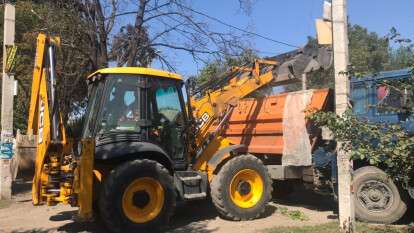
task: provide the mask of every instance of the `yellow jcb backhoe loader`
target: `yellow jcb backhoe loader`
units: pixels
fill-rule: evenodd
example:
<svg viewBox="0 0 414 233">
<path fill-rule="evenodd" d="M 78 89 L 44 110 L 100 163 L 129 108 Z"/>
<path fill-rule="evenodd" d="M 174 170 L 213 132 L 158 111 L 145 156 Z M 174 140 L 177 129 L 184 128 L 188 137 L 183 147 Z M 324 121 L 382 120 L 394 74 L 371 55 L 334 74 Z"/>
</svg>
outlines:
<svg viewBox="0 0 414 233">
<path fill-rule="evenodd" d="M 255 156 L 243 153 L 243 145 L 235 145 L 220 135 L 220 131 L 235 103 L 240 99 L 273 82 L 283 82 L 296 78 L 299 61 L 306 60 L 303 71 L 310 60 L 315 61 L 317 57 L 299 51 L 282 65 L 276 59 L 257 60 L 251 68 L 236 68 L 222 80 L 225 84 L 216 84 L 197 94 L 191 94 L 187 85 L 187 102 L 182 93 L 184 82 L 179 75 L 155 69 L 136 67 L 119 67 L 100 69 L 85 79 L 90 87 L 81 142 L 76 147 L 66 135 L 55 92 L 56 76 L 54 50 L 59 46 L 59 39 L 38 34 L 28 125 L 28 132 L 38 136 L 34 179 L 32 192 L 34 205 L 63 203 L 79 207 L 79 219 L 88 221 L 96 210 L 111 232 L 121 232 L 154 231 L 165 225 L 172 214 L 177 200 L 205 199 L 210 191 L 213 202 L 221 216 L 234 220 L 245 220 L 260 217 L 271 197 L 272 187 L 270 175 L 262 161 Z"/>
</svg>

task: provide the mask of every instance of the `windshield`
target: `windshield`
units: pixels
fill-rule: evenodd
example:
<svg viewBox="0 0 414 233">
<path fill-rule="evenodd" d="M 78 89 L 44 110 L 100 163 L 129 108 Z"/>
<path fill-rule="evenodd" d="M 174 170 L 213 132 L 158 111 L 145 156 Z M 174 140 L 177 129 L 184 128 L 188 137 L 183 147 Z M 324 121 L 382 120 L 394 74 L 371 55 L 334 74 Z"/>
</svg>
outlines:
<svg viewBox="0 0 414 233">
<path fill-rule="evenodd" d="M 110 77 L 106 88 L 106 95 L 104 96 L 101 119 L 98 125 L 98 133 L 103 134 L 113 132 L 125 131 L 132 132 L 140 132 L 140 127 L 139 123 L 141 118 L 140 99 L 140 89 L 138 85 L 140 78 L 136 76 L 128 76 L 118 75 L 116 76 Z"/>
</svg>

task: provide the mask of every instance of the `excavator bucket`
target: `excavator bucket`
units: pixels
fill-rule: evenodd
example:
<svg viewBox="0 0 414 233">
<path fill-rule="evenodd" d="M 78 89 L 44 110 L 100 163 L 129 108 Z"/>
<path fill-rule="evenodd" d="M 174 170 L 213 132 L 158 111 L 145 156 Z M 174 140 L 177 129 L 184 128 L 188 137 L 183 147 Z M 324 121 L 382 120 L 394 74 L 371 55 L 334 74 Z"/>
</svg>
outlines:
<svg viewBox="0 0 414 233">
<path fill-rule="evenodd" d="M 332 65 L 333 59 L 333 53 L 332 49 L 328 46 L 322 46 L 314 45 L 309 43 L 305 47 L 286 53 L 276 56 L 265 59 L 278 61 L 280 65 L 276 66 L 274 69 L 274 75 L 278 77 L 278 78 L 274 80 L 273 84 L 276 85 L 293 82 L 301 78 L 302 74 L 314 71 L 321 69 L 328 69 Z"/>
</svg>

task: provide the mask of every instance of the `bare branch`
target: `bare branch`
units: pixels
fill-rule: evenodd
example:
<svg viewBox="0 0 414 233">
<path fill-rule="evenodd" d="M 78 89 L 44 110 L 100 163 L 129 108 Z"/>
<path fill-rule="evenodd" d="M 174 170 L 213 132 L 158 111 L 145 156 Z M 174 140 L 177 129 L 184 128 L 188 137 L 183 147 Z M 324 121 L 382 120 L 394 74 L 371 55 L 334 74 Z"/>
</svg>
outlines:
<svg viewBox="0 0 414 233">
<path fill-rule="evenodd" d="M 181 50 L 186 51 L 192 53 L 196 53 L 211 54 L 218 53 L 215 51 L 201 50 L 193 48 L 191 48 L 183 46 L 179 46 L 170 44 L 162 43 L 152 43 L 154 44 L 150 44 L 150 46 L 154 47 L 158 46 L 165 47 L 177 50 Z"/>
<path fill-rule="evenodd" d="M 112 31 L 112 29 L 114 25 L 116 17 L 115 17 L 117 10 L 117 0 L 111 0 L 111 4 L 112 8 L 111 10 L 111 14 L 108 20 L 107 21 L 108 21 L 106 27 L 106 31 L 108 32 Z M 106 21 L 106 19 L 104 20 Z"/>
</svg>

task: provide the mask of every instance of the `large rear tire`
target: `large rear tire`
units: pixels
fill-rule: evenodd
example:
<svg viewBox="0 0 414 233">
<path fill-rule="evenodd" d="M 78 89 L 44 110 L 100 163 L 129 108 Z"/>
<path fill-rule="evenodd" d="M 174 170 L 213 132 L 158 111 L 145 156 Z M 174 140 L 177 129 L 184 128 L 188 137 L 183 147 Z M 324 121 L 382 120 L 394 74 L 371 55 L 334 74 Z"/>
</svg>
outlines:
<svg viewBox="0 0 414 233">
<path fill-rule="evenodd" d="M 401 196 L 398 188 L 385 172 L 378 168 L 371 166 L 368 166 L 357 169 L 354 173 L 353 180 L 353 187 L 355 191 L 354 199 L 355 203 L 355 217 L 361 221 L 367 222 L 389 224 L 397 221 L 407 212 L 407 206 L 406 199 Z"/>
<path fill-rule="evenodd" d="M 267 203 L 271 200 L 272 184 L 270 176 L 266 168 L 258 158 L 252 155 L 240 155 L 229 160 L 225 163 L 218 173 L 213 179 L 211 185 L 211 194 L 212 200 L 221 217 L 231 220 L 248 220 L 260 217 L 264 213 Z"/>
<path fill-rule="evenodd" d="M 175 192 L 173 179 L 167 170 L 160 164 L 154 161 L 144 159 L 127 162 L 111 171 L 111 172 L 105 180 L 100 194 L 99 203 L 100 215 L 109 230 L 115 233 L 128 232 L 153 232 L 159 230 L 160 227 L 166 226 L 173 212 L 175 205 Z"/>
</svg>

